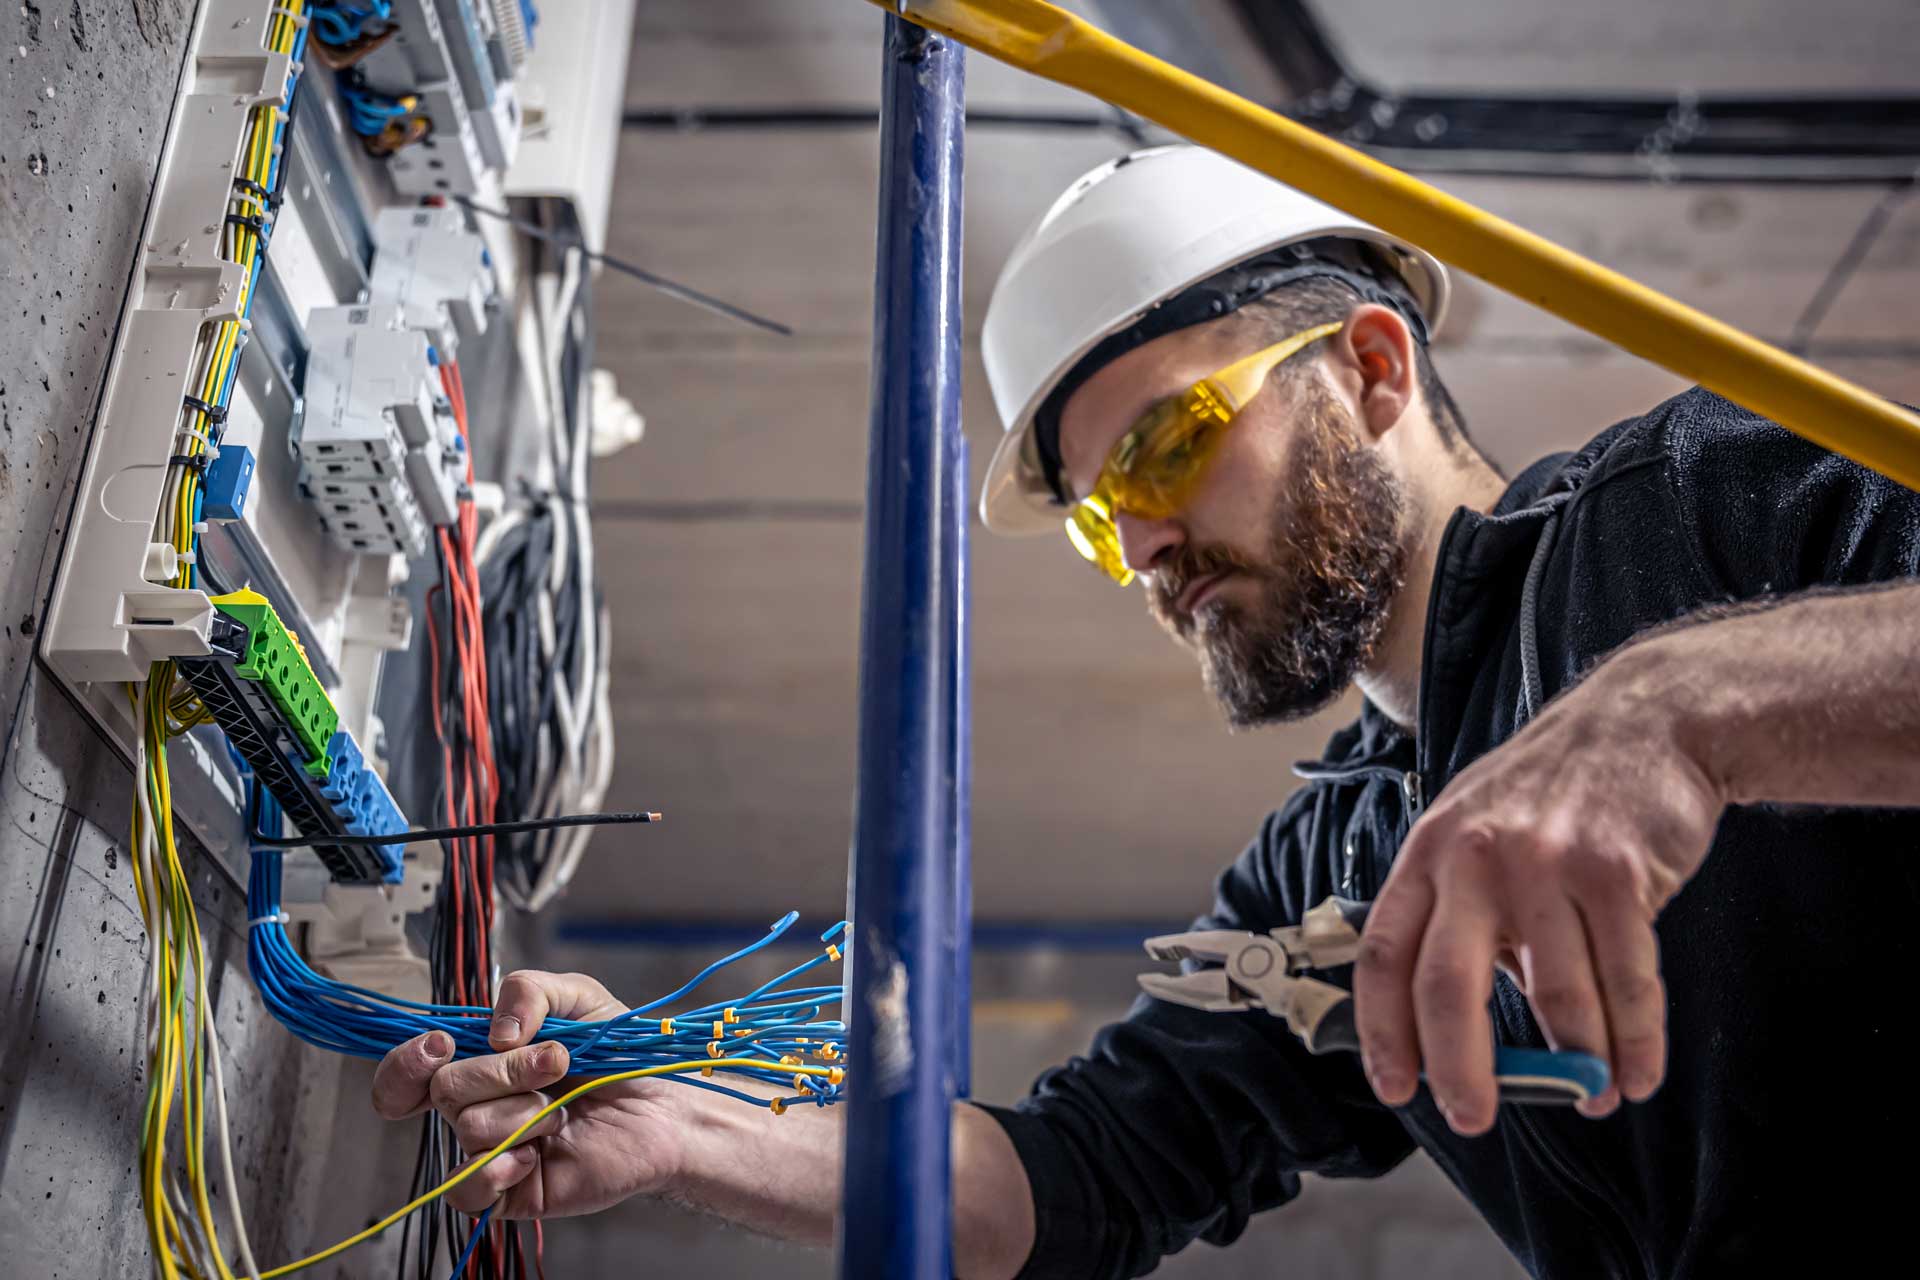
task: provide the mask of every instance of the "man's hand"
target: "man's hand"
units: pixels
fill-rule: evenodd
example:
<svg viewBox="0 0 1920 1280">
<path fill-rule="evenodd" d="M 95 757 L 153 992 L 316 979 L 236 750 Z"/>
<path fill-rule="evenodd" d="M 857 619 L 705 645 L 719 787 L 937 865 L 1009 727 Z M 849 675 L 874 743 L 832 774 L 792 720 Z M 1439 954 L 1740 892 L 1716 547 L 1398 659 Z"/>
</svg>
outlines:
<svg viewBox="0 0 1920 1280">
<path fill-rule="evenodd" d="M 1653 925 L 1656 915 L 1702 863 L 1727 798 L 1712 774 L 1682 749 L 1676 716 L 1651 698 L 1646 664 L 1628 650 L 1558 701 L 1522 732 L 1460 773 L 1411 832 L 1371 910 L 1355 973 L 1355 1009 L 1367 1075 L 1381 1100 L 1396 1107 L 1412 1099 L 1422 1067 L 1435 1099 L 1454 1131 L 1471 1136 L 1492 1127 L 1497 1109 L 1488 1003 L 1496 964 L 1508 971 L 1524 990 L 1552 1047 L 1592 1053 L 1610 1063 L 1614 1085 L 1580 1109 L 1593 1118 L 1612 1112 L 1621 1099 L 1645 1100 L 1661 1083 L 1666 1059 L 1665 998 Z"/>
<path fill-rule="evenodd" d="M 417 1037 L 388 1052 L 375 1073 L 373 1107 L 387 1119 L 400 1119 L 433 1108 L 451 1124 L 461 1146 L 471 1157 L 487 1153 L 554 1097 L 580 1081 L 567 1082 L 568 1054 L 559 1043 L 534 1041 L 547 1017 L 600 1020 L 627 1011 L 597 982 L 583 975 L 520 971 L 502 981 L 489 1034 L 494 1055 L 451 1062 L 452 1039 L 440 1031 Z M 634 1194 L 661 1190 L 677 1170 L 684 1128 L 672 1083 L 638 1080 L 601 1087 L 543 1120 L 521 1145 L 497 1158 L 447 1194 L 451 1205 L 471 1215 L 492 1204 L 503 1218 L 554 1217 L 594 1212 Z"/>
</svg>

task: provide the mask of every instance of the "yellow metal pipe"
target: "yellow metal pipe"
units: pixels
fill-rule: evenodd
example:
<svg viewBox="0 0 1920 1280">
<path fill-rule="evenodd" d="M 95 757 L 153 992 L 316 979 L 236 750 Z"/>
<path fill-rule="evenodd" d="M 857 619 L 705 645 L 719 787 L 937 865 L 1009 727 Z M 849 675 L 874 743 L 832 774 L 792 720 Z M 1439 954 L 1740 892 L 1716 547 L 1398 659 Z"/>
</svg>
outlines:
<svg viewBox="0 0 1920 1280">
<path fill-rule="evenodd" d="M 876 5 L 1028 72 L 1096 96 L 1317 197 L 1433 253 L 1441 259 L 1905 485 L 1920 491 L 1920 415 L 1323 135 L 1134 48 L 1043 0 L 869 0 Z"/>
</svg>

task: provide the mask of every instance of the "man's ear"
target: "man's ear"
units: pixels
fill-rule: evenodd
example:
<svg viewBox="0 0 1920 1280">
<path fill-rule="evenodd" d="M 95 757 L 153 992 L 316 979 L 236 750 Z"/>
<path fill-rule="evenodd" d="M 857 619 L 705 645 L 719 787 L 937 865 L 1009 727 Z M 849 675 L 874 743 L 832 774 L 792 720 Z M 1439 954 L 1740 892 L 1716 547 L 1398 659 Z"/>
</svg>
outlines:
<svg viewBox="0 0 1920 1280">
<path fill-rule="evenodd" d="M 1414 400 L 1416 380 L 1414 338 L 1403 317 L 1387 306 L 1365 302 L 1353 311 L 1341 332 L 1333 338 L 1338 359 L 1357 380 L 1361 427 L 1372 441 L 1381 439 L 1398 424 Z"/>
</svg>

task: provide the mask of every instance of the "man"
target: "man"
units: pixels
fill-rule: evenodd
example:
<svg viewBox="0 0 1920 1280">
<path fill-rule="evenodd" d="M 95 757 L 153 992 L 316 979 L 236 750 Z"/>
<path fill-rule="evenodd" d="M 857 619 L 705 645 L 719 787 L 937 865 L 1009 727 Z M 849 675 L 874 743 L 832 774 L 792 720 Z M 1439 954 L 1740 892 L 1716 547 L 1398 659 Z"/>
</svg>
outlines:
<svg viewBox="0 0 1920 1280">
<path fill-rule="evenodd" d="M 959 1105 L 953 1123 L 956 1273 L 963 1277 L 1136 1275 L 1195 1238 L 1229 1242 L 1252 1214 L 1297 1195 L 1300 1173 L 1374 1177 L 1424 1148 L 1536 1275 L 1767 1275 L 1803 1258 L 1844 1258 L 1905 1230 L 1899 1185 L 1869 1173 L 1871 1154 L 1920 1149 L 1909 1071 L 1920 1056 L 1903 981 L 1919 967 L 1920 810 L 1920 743 L 1920 497 L 1699 390 L 1506 480 L 1475 449 L 1424 348 L 1447 300 L 1442 268 L 1421 252 L 1209 153 L 1181 147 L 1138 153 L 1077 182 L 1016 249 L 990 309 L 983 347 L 1007 437 L 991 467 L 982 509 L 996 531 L 1058 527 L 1118 582 L 1139 575 L 1152 614 L 1196 655 L 1230 722 L 1246 727 L 1308 714 L 1357 683 L 1364 707 L 1220 881 L 1204 927 L 1261 930 L 1290 923 L 1331 892 L 1375 901 L 1353 982 L 1364 1055 L 1311 1056 L 1278 1018 L 1202 1013 L 1146 999 L 1014 1109 Z M 451 1194 L 458 1207 L 516 1217 L 590 1212 L 634 1193 L 666 1196 L 777 1236 L 826 1243 L 836 1204 L 830 1179 L 775 1174 L 839 1158 L 839 1116 L 805 1107 L 779 1120 L 698 1091 L 644 1081 L 592 1093 Z M 499 1142 L 566 1073 L 565 1052 L 536 1038 L 545 1017 L 602 1018 L 623 1007 L 590 978 L 522 972 L 502 983 L 489 1057 L 450 1064 L 446 1037 L 426 1036 L 390 1053 L 375 1079 L 375 1106 L 394 1118 L 435 1105 L 471 1152 Z M 1495 1107 L 1494 1043 L 1583 1049 L 1608 1061 L 1616 1086 L 1574 1112 Z"/>
</svg>

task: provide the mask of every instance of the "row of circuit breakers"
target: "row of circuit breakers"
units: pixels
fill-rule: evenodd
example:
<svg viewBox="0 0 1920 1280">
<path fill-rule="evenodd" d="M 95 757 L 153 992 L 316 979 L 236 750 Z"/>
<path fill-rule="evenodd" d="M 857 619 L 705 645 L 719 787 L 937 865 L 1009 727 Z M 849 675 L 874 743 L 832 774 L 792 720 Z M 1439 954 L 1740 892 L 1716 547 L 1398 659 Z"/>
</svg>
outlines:
<svg viewBox="0 0 1920 1280">
<path fill-rule="evenodd" d="M 301 413 L 293 431 L 301 494 L 313 505 L 319 524 L 338 547 L 355 554 L 397 553 L 413 559 L 426 553 L 432 527 L 453 525 L 469 477 L 468 448 L 442 387 L 439 365 L 455 359 L 460 342 L 484 332 L 495 297 L 491 266 L 482 238 L 467 229 L 461 209 L 445 208 L 385 209 L 374 222 L 375 255 L 367 301 L 313 309 L 307 318 L 308 358 Z M 237 520 L 243 517 L 254 461 L 246 448 L 228 448 L 208 467 L 206 519 Z"/>
<path fill-rule="evenodd" d="M 350 553 L 420 556 L 428 551 L 430 530 L 453 524 L 470 480 L 467 446 L 439 377 L 439 364 L 456 358 L 460 342 L 483 334 L 496 296 L 488 251 L 457 208 L 388 208 L 374 220 L 375 257 L 366 302 L 314 308 L 307 317 L 308 356 L 303 398 L 290 440 L 298 461 L 298 487 L 331 542 Z M 403 832 L 408 824 L 312 670 L 308 657 L 265 598 L 246 589 L 213 598 L 209 657 L 180 659 L 180 669 L 238 751 L 301 831 L 316 836 L 341 833 L 363 836 Z M 205 519 L 235 522 L 244 519 L 255 461 L 245 446 L 221 447 L 206 471 Z M 314 850 L 337 880 L 397 883 L 403 872 L 401 844 L 321 844 Z"/>
</svg>

